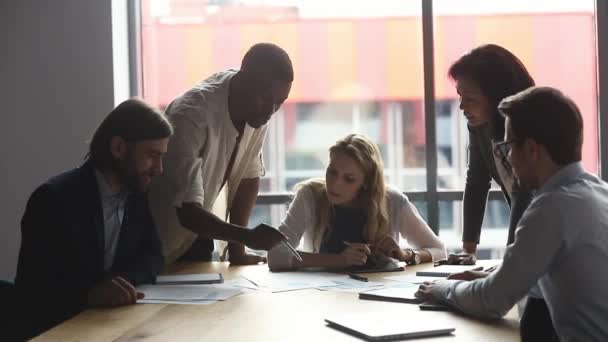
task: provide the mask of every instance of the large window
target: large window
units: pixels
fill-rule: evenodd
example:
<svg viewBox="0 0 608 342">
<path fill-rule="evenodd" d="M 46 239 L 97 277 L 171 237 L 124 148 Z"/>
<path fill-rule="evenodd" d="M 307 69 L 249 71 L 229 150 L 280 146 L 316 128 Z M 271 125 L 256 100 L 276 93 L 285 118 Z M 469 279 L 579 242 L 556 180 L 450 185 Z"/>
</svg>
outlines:
<svg viewBox="0 0 608 342">
<path fill-rule="evenodd" d="M 447 77 L 447 69 L 460 55 L 481 44 L 494 43 L 504 46 L 521 58 L 538 84 L 559 87 L 577 102 L 585 116 L 584 164 L 590 171 L 598 172 L 597 81 L 593 0 L 570 1 L 566 0 L 434 0 L 431 12 L 422 13 L 422 1 L 383 0 L 373 1 L 267 0 L 141 0 L 142 88 L 139 95 L 161 108 L 198 81 L 217 71 L 238 66 L 241 58 L 249 46 L 257 42 L 273 42 L 283 47 L 291 56 L 295 70 L 295 81 L 289 99 L 271 122 L 264 153 L 267 175 L 262 184 L 263 195 L 250 224 L 265 221 L 277 225 L 285 211 L 287 196 L 297 182 L 312 177 L 323 177 L 328 156 L 326 151 L 336 140 L 351 132 L 365 133 L 379 145 L 384 160 L 386 181 L 409 194 L 425 217 L 438 224 L 434 227 L 452 249 L 459 248 L 462 229 L 461 201 L 466 175 L 468 133 L 453 85 Z M 488 255 L 498 256 L 505 245 L 508 220 L 508 207 L 502 197 L 494 194 L 488 203 L 480 248 Z M 434 112 L 425 114 L 425 60 L 430 61 L 434 70 Z M 423 20 L 432 24 L 434 45 L 425 51 L 423 43 Z M 427 174 L 427 162 L 433 154 L 436 158 L 437 169 Z M 433 135 L 428 135 L 426 120 L 435 120 Z M 428 138 L 437 148 L 427 149 Z"/>
<path fill-rule="evenodd" d="M 471 49 L 482 44 L 494 43 L 503 46 L 520 58 L 535 80 L 536 84 L 556 87 L 575 100 L 584 115 L 585 129 L 584 133 L 583 160 L 586 168 L 592 172 L 598 173 L 597 79 L 594 25 L 594 0 L 567 1 L 435 0 L 433 4 L 434 54 L 435 84 L 437 104 L 436 110 L 438 179 L 438 190 L 460 190 L 464 188 L 466 174 L 468 133 L 465 120 L 459 108 L 458 95 L 446 74 L 452 62 Z M 484 224 L 484 233 L 481 238 L 481 245 L 494 250 L 504 247 L 507 235 L 508 217 L 508 207 L 503 199 L 488 202 Z M 440 228 L 441 236 L 449 241 L 456 241 L 462 234 L 461 201 L 446 201 L 439 204 Z M 444 226 L 445 217 L 455 217 L 454 225 Z M 493 189 L 499 189 L 494 182 Z"/>
</svg>

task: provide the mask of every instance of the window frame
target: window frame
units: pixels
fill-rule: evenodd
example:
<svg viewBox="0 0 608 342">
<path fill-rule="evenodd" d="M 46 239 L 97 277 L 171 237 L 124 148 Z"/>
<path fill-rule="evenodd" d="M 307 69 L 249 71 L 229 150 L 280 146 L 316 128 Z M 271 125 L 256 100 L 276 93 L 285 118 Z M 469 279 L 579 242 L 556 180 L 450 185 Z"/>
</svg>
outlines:
<svg viewBox="0 0 608 342">
<path fill-rule="evenodd" d="M 439 235 L 439 201 L 460 201 L 463 197 L 463 190 L 446 190 L 438 189 L 438 176 L 436 130 L 434 63 L 434 34 L 433 1 L 422 0 L 422 28 L 423 48 L 424 82 L 425 145 L 426 165 L 426 191 L 418 191 L 404 192 L 411 201 L 426 201 L 428 225 Z M 604 181 L 608 181 L 608 63 L 599 63 L 603 60 L 608 62 L 608 1 L 595 0 L 596 36 L 596 63 L 598 90 L 598 145 L 599 175 Z M 130 85 L 131 96 L 137 96 L 143 93 L 141 30 L 141 0 L 128 0 L 128 26 Z M 256 204 L 261 205 L 284 204 L 290 201 L 293 194 L 289 192 L 267 192 L 258 195 Z M 491 188 L 488 199 L 502 199 L 502 191 Z M 282 128 L 277 128 L 278 132 L 282 134 Z"/>
</svg>

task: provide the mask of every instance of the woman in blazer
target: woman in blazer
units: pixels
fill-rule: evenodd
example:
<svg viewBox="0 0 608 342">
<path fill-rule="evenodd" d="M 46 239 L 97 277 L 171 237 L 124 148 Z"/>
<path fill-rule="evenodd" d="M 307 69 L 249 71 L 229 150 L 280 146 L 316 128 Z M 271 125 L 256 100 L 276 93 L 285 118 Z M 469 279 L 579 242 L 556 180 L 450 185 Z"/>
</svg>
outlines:
<svg viewBox="0 0 608 342">
<path fill-rule="evenodd" d="M 509 51 L 499 46 L 490 44 L 478 47 L 463 56 L 452 65 L 448 72 L 450 78 L 455 81 L 457 91 L 460 97 L 460 107 L 468 121 L 469 139 L 469 157 L 463 203 L 463 253 L 450 258 L 457 263 L 474 263 L 476 250 L 480 235 L 488 194 L 492 179 L 499 185 L 511 210 L 507 245 L 513 241 L 516 225 L 531 200 L 531 192 L 519 186 L 512 173 L 510 165 L 503 152 L 495 146 L 504 139 L 504 119 L 497 109 L 499 102 L 504 98 L 534 85 L 534 81 L 520 60 Z"/>
</svg>

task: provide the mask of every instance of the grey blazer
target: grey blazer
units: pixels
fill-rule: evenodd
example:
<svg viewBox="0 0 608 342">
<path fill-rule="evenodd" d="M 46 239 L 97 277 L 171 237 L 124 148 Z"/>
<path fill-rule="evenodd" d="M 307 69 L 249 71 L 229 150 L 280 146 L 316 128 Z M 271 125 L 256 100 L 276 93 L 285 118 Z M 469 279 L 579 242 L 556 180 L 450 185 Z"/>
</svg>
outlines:
<svg viewBox="0 0 608 342">
<path fill-rule="evenodd" d="M 492 139 L 499 140 L 503 138 L 493 133 L 489 124 L 476 127 L 468 126 L 469 132 L 469 158 L 463 202 L 463 241 L 479 242 L 481 230 L 488 194 L 493 178 L 501 188 L 504 196 L 511 209 L 510 215 L 507 245 L 513 243 L 515 230 L 518 222 L 528 206 L 532 198 L 532 192 L 528 189 L 521 187 L 516 181 L 510 194 L 505 188 L 498 174 L 493 155 Z"/>
</svg>

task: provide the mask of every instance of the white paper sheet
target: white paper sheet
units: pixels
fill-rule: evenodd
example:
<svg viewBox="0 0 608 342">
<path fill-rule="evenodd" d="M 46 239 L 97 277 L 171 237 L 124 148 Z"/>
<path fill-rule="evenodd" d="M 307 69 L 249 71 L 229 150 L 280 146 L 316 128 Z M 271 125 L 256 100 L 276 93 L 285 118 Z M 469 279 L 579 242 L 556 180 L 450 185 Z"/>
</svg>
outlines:
<svg viewBox="0 0 608 342">
<path fill-rule="evenodd" d="M 325 291 L 330 290 L 353 292 L 357 289 L 367 289 L 376 288 L 383 285 L 381 283 L 373 282 L 365 282 L 349 278 L 347 275 L 334 273 L 322 272 L 285 272 L 273 273 L 269 271 L 267 272 L 260 272 L 243 275 L 243 277 L 259 287 L 262 291 L 273 292 L 280 292 L 314 288 Z"/>
<path fill-rule="evenodd" d="M 211 285 L 141 285 L 136 288 L 138 292 L 144 293 L 145 299 L 152 300 L 192 301 L 209 301 L 226 300 L 243 292 L 239 289 L 233 288 L 223 288 L 219 286 Z"/>
<path fill-rule="evenodd" d="M 444 279 L 445 278 L 435 277 L 422 276 L 408 275 L 400 275 L 398 276 L 394 276 L 384 277 L 384 279 L 390 280 L 398 282 L 401 282 L 413 284 L 421 284 L 427 281 L 432 282 L 438 280 Z"/>
</svg>

